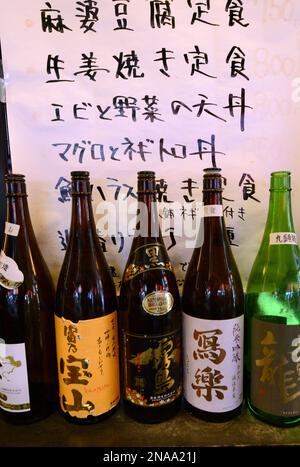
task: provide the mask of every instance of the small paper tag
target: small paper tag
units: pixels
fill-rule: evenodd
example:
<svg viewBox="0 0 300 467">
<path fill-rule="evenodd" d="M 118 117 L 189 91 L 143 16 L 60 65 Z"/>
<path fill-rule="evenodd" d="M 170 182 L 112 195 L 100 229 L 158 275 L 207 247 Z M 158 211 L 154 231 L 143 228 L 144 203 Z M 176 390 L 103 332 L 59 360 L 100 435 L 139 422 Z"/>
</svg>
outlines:
<svg viewBox="0 0 300 467">
<path fill-rule="evenodd" d="M 223 217 L 223 210 L 222 205 L 205 205 L 204 208 L 204 217 Z"/>
<path fill-rule="evenodd" d="M 5 225 L 5 234 L 17 237 L 20 229 L 20 225 L 12 223 L 6 222 Z"/>
<path fill-rule="evenodd" d="M 297 237 L 296 233 L 292 232 L 277 232 L 273 233 L 270 233 L 270 237 L 269 242 L 270 245 L 282 245 L 286 244 L 291 245 L 297 245 Z"/>
</svg>

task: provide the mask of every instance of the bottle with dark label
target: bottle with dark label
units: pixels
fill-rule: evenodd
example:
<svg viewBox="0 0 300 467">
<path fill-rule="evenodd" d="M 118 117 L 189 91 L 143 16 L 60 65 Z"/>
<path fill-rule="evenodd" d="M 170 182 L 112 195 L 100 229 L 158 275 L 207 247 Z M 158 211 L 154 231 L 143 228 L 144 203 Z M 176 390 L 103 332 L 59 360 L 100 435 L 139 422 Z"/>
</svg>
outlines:
<svg viewBox="0 0 300 467">
<path fill-rule="evenodd" d="M 181 374 L 181 314 L 179 293 L 175 276 L 160 232 L 156 202 L 155 179 L 155 172 L 142 171 L 138 173 L 138 214 L 139 220 L 128 259 L 123 276 L 120 295 L 120 324 L 122 352 L 121 352 L 124 406 L 128 414 L 138 421 L 146 423 L 154 423 L 163 421 L 175 414 L 180 407 L 182 387 Z"/>
<path fill-rule="evenodd" d="M 204 169 L 203 188 L 204 230 L 203 245 L 196 245 L 186 275 L 183 293 L 183 352 L 184 374 L 184 396 L 186 409 L 194 415 L 207 421 L 222 422 L 232 418 L 240 413 L 243 401 L 243 338 L 244 298 L 243 289 L 240 277 L 228 240 L 223 216 L 222 199 L 222 177 L 219 168 Z"/>
<path fill-rule="evenodd" d="M 119 376 L 117 314 L 116 294 L 112 278 L 97 235 L 92 208 L 89 172 L 76 171 L 71 173 L 72 181 L 72 214 L 69 240 L 57 287 L 55 316 L 57 355 L 59 375 L 60 407 L 67 420 L 80 424 L 88 424 L 100 421 L 113 413 L 120 401 Z"/>
<path fill-rule="evenodd" d="M 58 393 L 55 345 L 54 314 L 55 290 L 48 269 L 40 252 L 30 219 L 24 175 L 11 174 L 6 176 L 7 216 L 2 248 L 0 255 L 0 406 L 4 417 L 7 421 L 18 424 L 35 422 L 49 415 L 56 407 Z"/>
<path fill-rule="evenodd" d="M 245 364 L 248 395 L 248 405 L 254 415 L 267 422 L 281 426 L 291 426 L 300 422 L 300 381 L 299 377 L 300 359 L 300 256 L 292 217 L 290 173 L 285 171 L 271 173 L 269 209 L 263 238 L 248 280 L 246 299 L 246 355 Z"/>
</svg>

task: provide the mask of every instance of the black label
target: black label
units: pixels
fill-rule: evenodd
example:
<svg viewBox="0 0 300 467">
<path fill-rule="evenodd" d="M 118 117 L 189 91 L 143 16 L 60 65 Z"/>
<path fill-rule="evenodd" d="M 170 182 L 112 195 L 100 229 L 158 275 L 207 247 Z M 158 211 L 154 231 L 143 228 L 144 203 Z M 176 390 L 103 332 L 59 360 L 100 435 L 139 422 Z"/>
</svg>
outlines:
<svg viewBox="0 0 300 467">
<path fill-rule="evenodd" d="M 126 269 L 124 276 L 124 280 L 125 282 L 144 272 L 155 269 L 165 269 L 169 270 L 173 272 L 173 269 L 164 246 L 158 243 L 154 243 L 152 244 L 148 244 L 138 248 L 131 254 L 130 258 L 130 262 Z"/>
<path fill-rule="evenodd" d="M 289 417 L 296 417 L 300 415 L 300 325 L 287 325 L 253 319 L 252 321 L 251 364 L 251 403 L 260 410 L 276 416 Z"/>
<path fill-rule="evenodd" d="M 159 406 L 170 403 L 179 397 L 182 391 L 181 378 L 181 341 L 180 332 L 179 330 L 174 333 L 155 337 L 146 337 L 142 335 L 134 335 L 127 333 L 123 333 L 123 343 L 125 351 L 125 398 L 132 403 L 140 406 L 151 407 Z"/>
</svg>

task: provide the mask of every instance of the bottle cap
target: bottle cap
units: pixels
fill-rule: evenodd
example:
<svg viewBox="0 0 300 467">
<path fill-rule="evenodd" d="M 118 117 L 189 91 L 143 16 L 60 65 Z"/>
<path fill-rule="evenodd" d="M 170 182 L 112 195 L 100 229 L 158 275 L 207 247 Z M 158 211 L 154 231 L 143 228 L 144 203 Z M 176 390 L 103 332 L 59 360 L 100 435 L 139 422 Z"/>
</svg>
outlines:
<svg viewBox="0 0 300 467">
<path fill-rule="evenodd" d="M 205 168 L 204 170 L 203 187 L 203 191 L 222 191 L 222 180 L 221 169 L 212 167 L 213 168 Z"/>
<path fill-rule="evenodd" d="M 10 197 L 21 196 L 25 197 L 27 196 L 26 192 L 25 175 L 21 174 L 7 173 L 6 175 L 5 173 L 6 191 L 6 197 Z"/>
<path fill-rule="evenodd" d="M 25 181 L 25 175 L 21 174 L 8 173 L 6 174 L 5 175 L 5 180 L 10 181 Z"/>
<path fill-rule="evenodd" d="M 71 174 L 72 179 L 89 179 L 90 173 L 87 171 L 72 171 Z"/>
<path fill-rule="evenodd" d="M 270 189 L 273 190 L 291 190 L 291 173 L 288 171 L 277 171 L 271 173 L 271 178 Z"/>
<path fill-rule="evenodd" d="M 155 195 L 156 190 L 155 181 L 155 172 L 153 171 L 139 171 L 138 174 L 137 193 L 143 194 L 144 193 L 149 193 Z"/>
<path fill-rule="evenodd" d="M 207 168 L 203 169 L 204 172 L 208 174 L 218 173 L 221 172 L 221 168 L 211 167 L 212 168 Z"/>
<path fill-rule="evenodd" d="M 72 171 L 71 174 L 72 179 L 71 192 L 72 195 L 91 195 L 90 178 L 89 180 L 90 173 L 87 171 Z"/>
<path fill-rule="evenodd" d="M 139 171 L 138 174 L 138 178 L 141 179 L 151 179 L 155 178 L 155 172 L 153 171 Z"/>
</svg>

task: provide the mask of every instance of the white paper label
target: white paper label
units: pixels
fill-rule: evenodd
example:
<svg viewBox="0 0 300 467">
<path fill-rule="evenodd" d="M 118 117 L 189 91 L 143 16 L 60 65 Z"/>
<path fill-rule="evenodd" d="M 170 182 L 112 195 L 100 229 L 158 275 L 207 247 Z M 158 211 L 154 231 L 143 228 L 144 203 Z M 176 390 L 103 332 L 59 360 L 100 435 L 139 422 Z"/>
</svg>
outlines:
<svg viewBox="0 0 300 467">
<path fill-rule="evenodd" d="M 5 255 L 3 249 L 0 254 L 0 284 L 5 288 L 9 289 L 13 289 L 18 287 L 22 284 L 24 280 L 24 276 L 22 272 L 19 268 L 16 262 L 11 258 Z"/>
<path fill-rule="evenodd" d="M 205 205 L 204 208 L 204 217 L 223 217 L 223 210 L 222 205 Z"/>
<path fill-rule="evenodd" d="M 297 237 L 296 233 L 292 232 L 276 232 L 274 233 L 270 233 L 269 244 L 272 245 L 282 245 L 286 244 L 291 245 L 297 245 Z"/>
<path fill-rule="evenodd" d="M 24 343 L 16 344 L 8 344 L 0 343 L 0 407 L 4 410 L 10 412 L 25 412 L 30 411 L 30 403 L 28 379 L 26 358 L 25 345 Z"/>
<path fill-rule="evenodd" d="M 20 225 L 12 223 L 6 222 L 5 225 L 5 234 L 17 237 L 20 229 Z"/>
<path fill-rule="evenodd" d="M 243 400 L 243 338 L 244 316 L 226 320 L 211 320 L 195 318 L 183 313 L 183 350 L 184 372 L 184 395 L 187 401 L 196 408 L 209 412 L 219 413 L 231 411 L 240 406 Z"/>
</svg>

